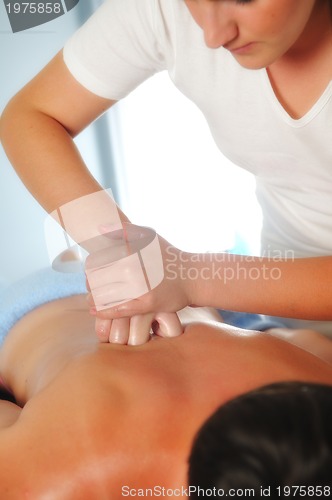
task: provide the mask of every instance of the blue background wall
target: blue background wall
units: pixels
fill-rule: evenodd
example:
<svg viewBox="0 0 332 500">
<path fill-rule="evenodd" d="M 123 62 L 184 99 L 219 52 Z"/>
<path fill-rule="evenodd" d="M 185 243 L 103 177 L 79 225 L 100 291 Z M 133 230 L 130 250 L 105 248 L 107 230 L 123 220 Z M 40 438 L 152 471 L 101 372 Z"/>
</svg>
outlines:
<svg viewBox="0 0 332 500">
<path fill-rule="evenodd" d="M 36 269 L 49 265 L 49 261 L 44 236 L 43 226 L 46 214 L 25 188 L 10 165 L 2 147 L 0 151 L 0 287 L 2 282 L 10 283 Z M 35 28 L 13 34 L 11 30 L 3 2 L 0 3 L 0 69 L 1 73 L 0 86 L 0 109 L 1 113 L 10 98 L 44 66 L 62 47 L 67 39 L 101 2 L 97 0 L 81 0 L 76 7 L 66 14 L 52 21 Z M 108 167 L 111 161 L 110 152 L 107 148 L 109 141 L 104 141 L 106 150 L 102 151 L 96 137 L 102 137 L 98 129 L 103 129 L 103 134 L 108 133 L 102 118 L 94 125 L 82 133 L 77 140 L 80 150 L 90 169 L 101 183 L 106 183 L 106 187 L 110 186 L 110 179 L 104 179 L 102 172 L 102 163 L 107 161 Z M 112 168 L 107 168 L 108 176 L 112 176 Z"/>
</svg>

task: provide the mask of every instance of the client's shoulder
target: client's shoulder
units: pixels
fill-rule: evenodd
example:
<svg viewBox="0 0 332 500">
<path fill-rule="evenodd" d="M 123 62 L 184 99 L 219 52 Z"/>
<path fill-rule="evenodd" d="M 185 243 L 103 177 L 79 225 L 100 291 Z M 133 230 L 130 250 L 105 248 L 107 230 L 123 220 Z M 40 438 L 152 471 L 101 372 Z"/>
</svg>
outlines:
<svg viewBox="0 0 332 500">
<path fill-rule="evenodd" d="M 0 373 L 8 386 L 20 402 L 25 402 L 38 390 L 51 380 L 72 359 L 85 353 L 94 351 L 98 342 L 94 334 L 94 319 L 89 316 L 84 296 L 79 295 L 52 301 L 36 308 L 20 319 L 11 329 L 0 351 Z"/>
</svg>

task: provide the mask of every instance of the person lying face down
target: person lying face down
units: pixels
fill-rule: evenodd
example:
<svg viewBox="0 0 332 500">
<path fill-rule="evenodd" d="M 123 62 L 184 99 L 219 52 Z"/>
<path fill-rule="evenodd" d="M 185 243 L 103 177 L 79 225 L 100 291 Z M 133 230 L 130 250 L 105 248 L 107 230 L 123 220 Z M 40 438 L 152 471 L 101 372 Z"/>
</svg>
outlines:
<svg viewBox="0 0 332 500">
<path fill-rule="evenodd" d="M 94 319 L 89 315 L 86 300 L 82 294 L 49 302 L 28 313 L 12 327 L 0 351 L 0 372 L 3 387 L 11 391 L 17 402 L 1 401 L 0 412 L 0 498 L 13 499 L 97 500 L 122 498 L 126 492 L 159 487 L 169 489 L 185 497 L 182 488 L 188 487 L 188 463 L 194 438 L 204 423 L 220 406 L 237 397 L 267 384 L 294 381 L 332 385 L 332 366 L 328 362 L 285 341 L 265 333 L 241 330 L 213 321 L 208 324 L 196 322 L 187 324 L 182 335 L 175 338 L 154 337 L 144 345 L 134 347 L 98 342 L 94 333 Z M 323 338 L 326 357 L 332 354 L 330 341 Z M 313 345 L 318 347 L 321 339 L 318 335 Z M 305 427 L 300 439 L 308 439 Z"/>
</svg>

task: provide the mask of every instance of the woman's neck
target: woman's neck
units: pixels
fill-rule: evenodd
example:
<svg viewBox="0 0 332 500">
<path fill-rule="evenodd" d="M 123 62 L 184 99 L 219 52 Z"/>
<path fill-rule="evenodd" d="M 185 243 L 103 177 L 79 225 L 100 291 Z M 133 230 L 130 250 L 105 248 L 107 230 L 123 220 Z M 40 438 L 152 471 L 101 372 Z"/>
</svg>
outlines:
<svg viewBox="0 0 332 500">
<path fill-rule="evenodd" d="M 285 54 L 266 69 L 273 89 L 277 99 L 289 115 L 294 119 L 299 119 L 305 115 L 316 103 L 332 80 L 332 21 L 330 12 L 326 12 L 323 8 L 317 14 L 319 22 L 315 23 L 311 29 L 307 29 L 295 45 Z"/>
<path fill-rule="evenodd" d="M 281 57 L 280 61 L 288 61 L 294 64 L 300 61 L 304 61 L 310 59 L 314 56 L 316 57 L 320 53 L 325 51 L 328 46 L 332 47 L 332 9 L 328 0 L 321 0 L 316 2 L 316 4 L 313 9 L 312 15 L 310 20 L 303 31 L 301 35 L 288 51 Z"/>
</svg>

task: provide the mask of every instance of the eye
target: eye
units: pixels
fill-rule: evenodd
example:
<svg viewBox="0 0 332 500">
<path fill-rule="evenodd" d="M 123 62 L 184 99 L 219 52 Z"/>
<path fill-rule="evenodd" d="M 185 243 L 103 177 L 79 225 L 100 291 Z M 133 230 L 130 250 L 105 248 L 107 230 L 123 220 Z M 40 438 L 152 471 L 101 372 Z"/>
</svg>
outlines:
<svg viewBox="0 0 332 500">
<path fill-rule="evenodd" d="M 236 0 L 236 3 L 241 4 L 246 4 L 251 3 L 254 1 L 252 0 Z"/>
</svg>

